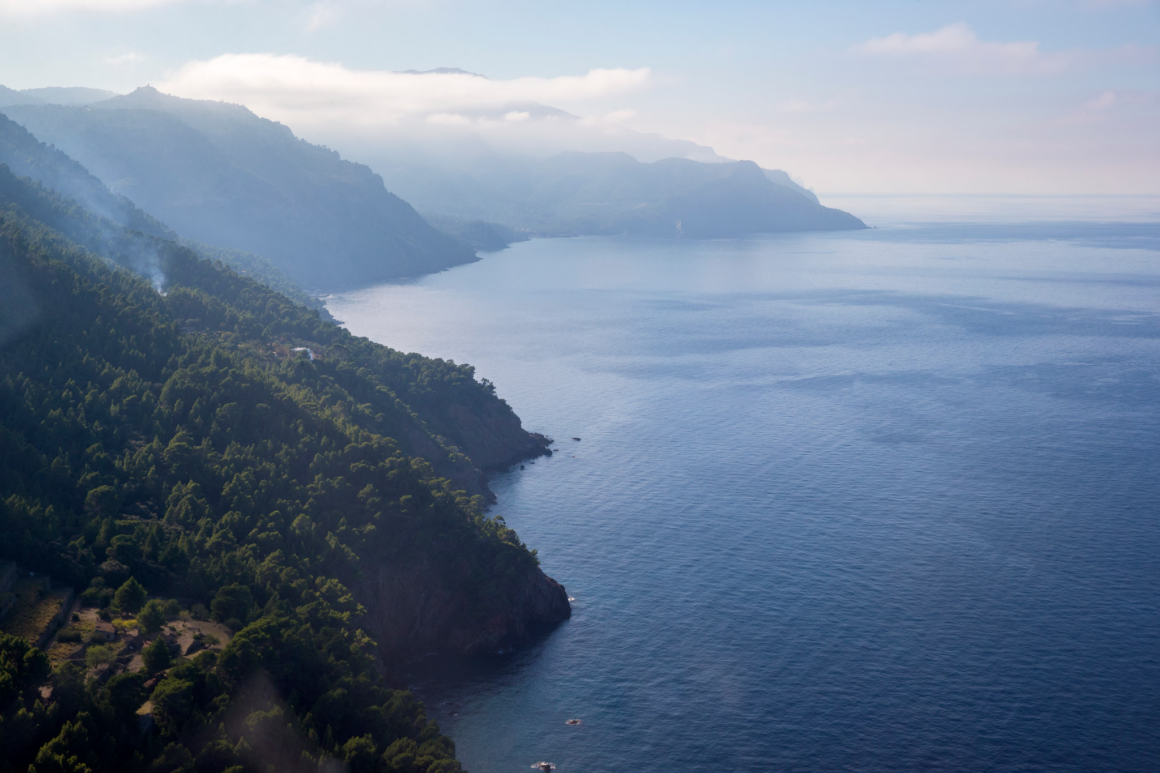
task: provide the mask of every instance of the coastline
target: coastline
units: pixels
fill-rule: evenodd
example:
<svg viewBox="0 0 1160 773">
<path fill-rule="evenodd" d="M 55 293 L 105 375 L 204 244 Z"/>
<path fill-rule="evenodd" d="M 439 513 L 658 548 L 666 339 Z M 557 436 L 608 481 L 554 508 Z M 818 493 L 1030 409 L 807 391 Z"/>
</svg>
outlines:
<svg viewBox="0 0 1160 773">
<path fill-rule="evenodd" d="M 472 655 L 517 647 L 570 618 L 572 609 L 565 586 L 539 568 L 538 560 L 518 570 L 492 570 L 494 576 L 507 576 L 497 588 L 494 577 L 489 580 L 491 592 L 481 593 L 476 586 L 479 581 L 466 561 L 442 562 L 432 553 L 399 561 L 385 560 L 366 575 L 356 586 L 356 595 L 367 610 L 368 629 L 376 641 L 384 664 L 397 664 L 428 653 Z M 524 461 L 552 455 L 553 438 L 523 430 L 518 417 L 509 407 L 502 424 L 487 423 L 491 430 L 504 429 L 509 431 L 483 434 L 465 433 L 461 438 L 486 455 L 489 465 L 474 465 L 488 507 L 497 501 L 488 484 L 491 475 L 503 472 Z M 529 549 L 520 542 L 511 547 L 520 554 Z M 445 570 L 448 565 L 453 567 L 450 577 Z"/>
</svg>

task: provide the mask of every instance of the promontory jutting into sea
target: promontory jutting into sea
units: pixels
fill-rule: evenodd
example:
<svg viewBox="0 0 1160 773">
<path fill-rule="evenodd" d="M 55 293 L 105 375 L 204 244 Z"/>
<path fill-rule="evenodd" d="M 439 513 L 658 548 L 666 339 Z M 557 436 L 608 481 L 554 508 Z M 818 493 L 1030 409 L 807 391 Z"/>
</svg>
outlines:
<svg viewBox="0 0 1160 773">
<path fill-rule="evenodd" d="M 1160 519 L 1160 99 L 1159 17 L 1148 3 L 967 8 L 947 3 L 814 6 L 448 3 L 0 1 L 0 773 L 501 773 L 505 771 L 1140 771 L 1160 769 Z"/>
</svg>

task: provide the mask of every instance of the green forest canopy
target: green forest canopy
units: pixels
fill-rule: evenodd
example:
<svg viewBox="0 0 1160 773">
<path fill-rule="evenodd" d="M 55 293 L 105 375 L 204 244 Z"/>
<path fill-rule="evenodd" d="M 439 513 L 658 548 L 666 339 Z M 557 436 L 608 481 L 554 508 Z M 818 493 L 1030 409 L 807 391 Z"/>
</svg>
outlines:
<svg viewBox="0 0 1160 773">
<path fill-rule="evenodd" d="M 107 588 L 132 576 L 153 593 L 228 606 L 238 633 L 219 656 L 208 651 L 174 667 L 154 686 L 137 673 L 85 684 L 80 668 L 65 664 L 51 676 L 54 700 L 47 706 L 36 690 L 48 676 L 40 652 L 13 638 L 0 638 L 0 771 L 200 771 L 328 770 L 340 761 L 355 771 L 458 771 L 452 742 L 441 735 L 409 693 L 388 689 L 352 588 L 368 555 L 381 562 L 418 554 L 444 569 L 442 579 L 482 617 L 534 568 L 537 559 L 500 520 L 488 519 L 464 488 L 479 475 L 471 461 L 440 433 L 455 429 L 442 419 L 449 404 L 511 412 L 467 366 L 400 353 L 353 336 L 270 289 L 173 243 L 114 226 L 0 165 L 0 475 L 0 555 L 78 588 Z M 148 697 L 157 729 L 143 734 L 136 710 Z M 326 354 L 314 361 L 287 351 L 305 343 Z M 416 443 L 435 453 L 415 455 Z"/>
</svg>

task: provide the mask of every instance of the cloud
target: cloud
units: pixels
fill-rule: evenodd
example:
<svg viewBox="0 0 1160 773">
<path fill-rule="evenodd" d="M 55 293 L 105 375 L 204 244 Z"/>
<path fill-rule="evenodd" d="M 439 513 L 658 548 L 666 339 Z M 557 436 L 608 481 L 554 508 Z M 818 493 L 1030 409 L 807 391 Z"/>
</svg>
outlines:
<svg viewBox="0 0 1160 773">
<path fill-rule="evenodd" d="M 853 48 L 856 54 L 886 58 L 921 58 L 938 62 L 960 71 L 980 73 L 1021 73 L 1044 74 L 1058 73 L 1078 65 L 1115 62 L 1133 63 L 1155 60 L 1157 48 L 1128 45 L 1106 50 L 1074 50 L 1054 52 L 1041 52 L 1038 41 L 992 42 L 979 39 L 970 26 L 964 22 L 956 22 L 935 31 L 910 35 L 900 32 L 884 37 L 872 39 Z"/>
<path fill-rule="evenodd" d="M 390 7 L 423 6 L 427 0 L 312 0 L 303 10 L 302 17 L 306 31 L 314 32 L 338 22 L 350 16 L 375 7 Z"/>
<path fill-rule="evenodd" d="M 1056 71 L 1065 66 L 1065 61 L 1058 55 L 1045 57 L 1036 41 L 1001 43 L 981 41 L 967 23 L 957 22 L 932 32 L 910 35 L 900 32 L 884 37 L 871 39 L 857 48 L 862 53 L 874 56 L 899 57 L 924 57 L 941 59 L 974 69 L 1007 71 Z"/>
<path fill-rule="evenodd" d="M 129 51 L 116 54 L 110 54 L 102 59 L 104 64 L 116 67 L 122 67 L 142 62 L 145 58 L 141 53 L 133 51 Z"/>
<path fill-rule="evenodd" d="M 1159 0 L 1088 0 L 1083 4 L 1098 8 L 1140 7 L 1160 5 Z"/>
<path fill-rule="evenodd" d="M 1099 96 L 1083 105 L 1084 109 L 1089 110 L 1106 110 L 1116 103 L 1117 99 L 1117 94 L 1113 91 L 1105 91 Z"/>
<path fill-rule="evenodd" d="M 194 3 L 224 5 L 252 2 L 254 0 L 0 0 L 0 19 L 9 19 L 29 21 L 64 13 L 127 14 L 146 11 L 165 6 Z M 284 0 L 277 4 L 280 13 L 293 13 L 307 31 L 312 32 L 332 24 L 347 15 L 351 11 L 378 5 L 422 4 L 425 0 Z M 297 6 L 296 10 L 287 6 Z"/>
<path fill-rule="evenodd" d="M 473 123 L 470 118 L 456 113 L 444 113 L 434 113 L 426 116 L 426 122 L 432 125 L 461 127 L 469 126 Z"/>
<path fill-rule="evenodd" d="M 637 111 L 632 109 L 622 109 L 603 114 L 597 113 L 587 116 L 580 121 L 581 125 L 596 127 L 616 127 L 632 119 L 637 115 Z"/>
<path fill-rule="evenodd" d="M 392 125 L 411 118 L 446 123 L 489 113 L 501 121 L 510 113 L 526 112 L 526 105 L 538 103 L 582 103 L 628 94 L 649 88 L 654 80 L 650 69 L 594 69 L 580 76 L 532 77 L 498 80 L 460 72 L 428 73 L 352 70 L 338 63 L 321 62 L 295 55 L 227 54 L 210 60 L 188 63 L 157 86 L 163 91 L 185 97 L 242 103 L 260 115 L 295 126 L 341 125 L 353 128 Z"/>
<path fill-rule="evenodd" d="M 258 115 L 287 124 L 299 136 L 328 145 L 354 158 L 370 158 L 383 147 L 421 144 L 427 146 L 484 143 L 501 150 L 544 155 L 566 151 L 625 151 L 645 161 L 674 156 L 719 161 L 713 150 L 691 143 L 638 132 L 629 127 L 637 113 L 622 104 L 623 100 L 658 85 L 651 69 L 594 69 L 579 75 L 493 79 L 450 67 L 428 72 L 351 69 L 339 63 L 323 62 L 295 55 L 232 54 L 187 64 L 154 85 L 162 91 L 183 97 L 241 103 Z"/>
<path fill-rule="evenodd" d="M 838 101 L 835 97 L 821 102 L 813 102 L 805 100 L 791 100 L 778 105 L 778 110 L 787 113 L 809 113 L 826 112 L 834 110 L 838 105 Z"/>
<path fill-rule="evenodd" d="M 1160 93 L 1153 91 L 1114 91 L 1108 90 L 1082 103 L 1076 111 L 1059 120 L 1059 124 L 1103 124 L 1113 120 L 1144 120 L 1154 123 L 1156 116 L 1156 109 L 1160 104 Z"/>
<path fill-rule="evenodd" d="M 0 0 L 0 18 L 29 19 L 67 12 L 121 13 L 135 12 L 188 1 L 186 0 Z"/>
<path fill-rule="evenodd" d="M 340 8 L 338 3 L 333 0 L 320 0 L 310 7 L 306 22 L 306 27 L 308 31 L 314 31 L 330 24 L 336 20 L 340 14 Z"/>
</svg>

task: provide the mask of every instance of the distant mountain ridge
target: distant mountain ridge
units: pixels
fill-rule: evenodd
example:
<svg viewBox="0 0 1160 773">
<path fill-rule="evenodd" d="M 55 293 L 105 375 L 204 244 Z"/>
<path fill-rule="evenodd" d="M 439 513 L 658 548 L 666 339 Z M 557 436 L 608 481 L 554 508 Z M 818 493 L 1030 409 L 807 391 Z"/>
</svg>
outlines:
<svg viewBox="0 0 1160 773">
<path fill-rule="evenodd" d="M 125 196 L 112 193 L 108 187 L 81 165 L 58 149 L 40 142 L 23 127 L 0 113 L 0 164 L 6 164 L 16 176 L 27 177 L 47 188 L 57 191 L 83 208 L 122 227 L 166 240 L 179 241 L 206 259 L 220 261 L 241 275 L 250 277 L 281 293 L 294 302 L 316 310 L 328 321 L 334 321 L 322 301 L 307 294 L 269 260 L 254 254 L 214 247 L 182 239 L 164 224 L 142 211 Z"/>
<path fill-rule="evenodd" d="M 15 175 L 28 177 L 74 200 L 89 211 L 123 226 L 160 238 L 172 240 L 178 236 L 165 225 L 142 211 L 124 196 L 113 194 L 104 183 L 58 148 L 46 146 L 23 127 L 0 112 L 0 163 L 6 163 Z"/>
<path fill-rule="evenodd" d="M 538 236 L 612 235 L 619 234 L 707 238 L 763 232 L 863 229 L 867 226 L 851 214 L 822 206 L 816 196 L 779 170 L 764 170 L 751 161 L 708 163 L 674 157 L 645 164 L 625 153 L 564 153 L 548 158 L 484 152 L 464 152 L 451 161 L 402 152 L 370 160 L 400 194 L 434 219 L 482 220 L 497 223 Z"/>
<path fill-rule="evenodd" d="M 661 150 L 691 155 L 643 161 L 625 152 L 565 152 L 550 156 L 496 150 L 480 138 L 438 135 L 413 142 L 379 142 L 353 148 L 352 154 L 371 166 L 344 160 L 334 150 L 299 139 L 285 125 L 258 117 L 243 105 L 178 98 L 145 86 L 133 92 L 81 106 L 44 103 L 85 99 L 100 94 L 90 89 L 45 89 L 7 94 L 41 103 L 12 105 L 3 112 L 76 161 L 112 190 L 193 242 L 215 248 L 226 258 L 250 253 L 244 264 L 255 269 L 267 263 L 303 288 L 328 290 L 429 273 L 476 260 L 475 250 L 493 250 L 526 237 L 633 234 L 677 238 L 717 238 L 764 232 L 865 229 L 858 217 L 827 207 L 783 171 L 762 169 L 751 161 L 730 161 L 688 141 L 662 141 Z M 507 105 L 523 122 L 574 123 L 581 119 L 547 105 Z M 440 68 L 415 75 L 486 77 L 454 68 Z M 45 181 L 108 216 L 108 210 L 72 192 L 58 181 Z M 478 120 L 498 117 L 481 110 Z"/>
<path fill-rule="evenodd" d="M 789 174 L 782 170 L 775 170 L 763 169 L 765 176 L 772 182 L 777 185 L 788 188 L 797 192 L 815 203 L 820 204 L 819 199 L 813 191 L 806 188 L 793 181 Z"/>
<path fill-rule="evenodd" d="M 39 138 L 60 148 L 112 188 L 186 237 L 216 247 L 253 253 L 267 258 L 299 284 L 312 288 L 338 288 L 433 272 L 477 259 L 471 247 L 431 227 L 408 203 L 386 190 L 381 178 L 365 166 L 341 159 L 336 152 L 297 138 L 287 126 L 258 117 L 241 105 L 176 98 L 145 86 L 131 93 L 84 107 L 24 105 L 5 108 L 5 112 Z"/>
<path fill-rule="evenodd" d="M 114 92 L 100 89 L 81 87 L 50 87 L 15 90 L 0 85 L 0 108 L 13 105 L 36 104 L 80 105 L 106 100 L 118 95 Z"/>
</svg>

